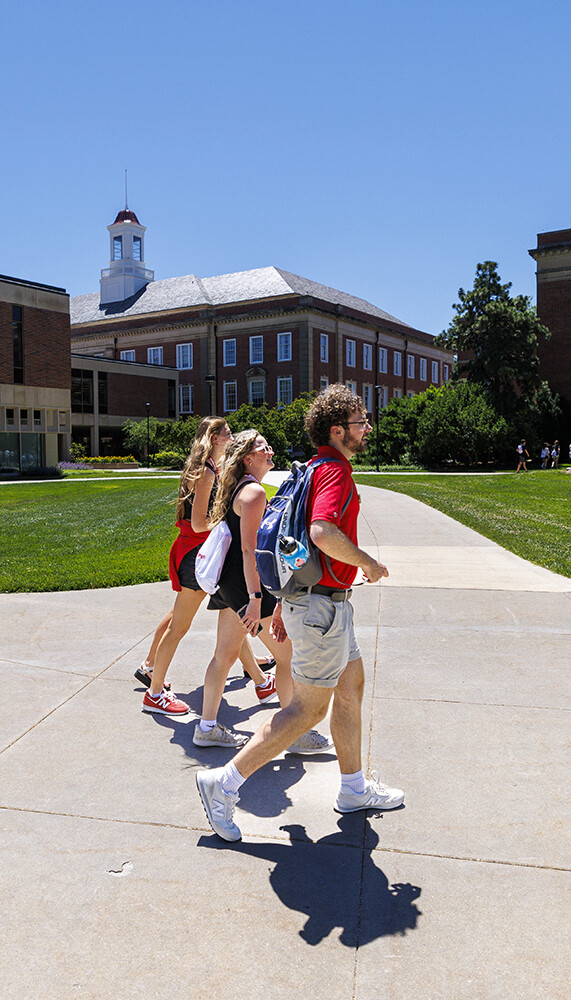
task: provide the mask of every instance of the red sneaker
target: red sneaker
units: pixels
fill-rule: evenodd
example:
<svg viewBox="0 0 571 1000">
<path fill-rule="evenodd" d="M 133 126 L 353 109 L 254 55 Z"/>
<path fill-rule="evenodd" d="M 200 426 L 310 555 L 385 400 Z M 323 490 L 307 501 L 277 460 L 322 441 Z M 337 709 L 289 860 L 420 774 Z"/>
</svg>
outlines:
<svg viewBox="0 0 571 1000">
<path fill-rule="evenodd" d="M 152 697 L 149 691 L 146 692 L 143 701 L 143 711 L 173 716 L 186 715 L 189 711 L 189 706 L 181 700 L 176 698 L 172 692 L 164 690 L 155 698 Z"/>
<path fill-rule="evenodd" d="M 264 684 L 255 686 L 256 693 L 260 703 L 262 704 L 272 700 L 277 693 L 275 674 L 273 671 L 266 675 L 267 679 Z"/>
</svg>

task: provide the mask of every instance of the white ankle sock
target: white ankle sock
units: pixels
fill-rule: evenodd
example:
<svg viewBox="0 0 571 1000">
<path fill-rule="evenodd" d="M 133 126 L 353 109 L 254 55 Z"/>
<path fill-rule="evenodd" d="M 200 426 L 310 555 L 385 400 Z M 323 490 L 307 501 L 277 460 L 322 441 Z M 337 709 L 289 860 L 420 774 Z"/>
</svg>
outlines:
<svg viewBox="0 0 571 1000">
<path fill-rule="evenodd" d="M 204 732 L 208 732 L 215 727 L 216 723 L 216 719 L 212 720 L 207 720 L 201 719 L 199 723 L 200 730 Z"/>
<path fill-rule="evenodd" d="M 220 782 L 222 790 L 227 794 L 231 793 L 233 794 L 237 793 L 239 789 L 246 779 L 242 777 L 232 761 L 231 761 L 224 767 Z"/>
<path fill-rule="evenodd" d="M 344 788 L 349 789 L 357 794 L 362 794 L 365 790 L 365 780 L 362 769 L 351 774 L 341 774 L 341 787 Z"/>
</svg>

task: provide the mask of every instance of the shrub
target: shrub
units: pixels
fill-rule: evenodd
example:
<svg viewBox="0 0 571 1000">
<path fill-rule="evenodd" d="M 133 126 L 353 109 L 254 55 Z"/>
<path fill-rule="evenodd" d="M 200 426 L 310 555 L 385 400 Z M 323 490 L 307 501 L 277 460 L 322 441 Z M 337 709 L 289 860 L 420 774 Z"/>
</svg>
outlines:
<svg viewBox="0 0 571 1000">
<path fill-rule="evenodd" d="M 153 465 L 164 468 L 182 469 L 185 461 L 185 456 L 175 451 L 161 451 L 154 456 Z"/>
</svg>

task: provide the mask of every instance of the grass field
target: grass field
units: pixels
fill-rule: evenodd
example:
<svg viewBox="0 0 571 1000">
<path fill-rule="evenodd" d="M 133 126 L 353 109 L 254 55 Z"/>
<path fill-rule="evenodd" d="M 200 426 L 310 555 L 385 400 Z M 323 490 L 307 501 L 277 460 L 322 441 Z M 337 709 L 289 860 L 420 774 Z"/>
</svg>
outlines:
<svg viewBox="0 0 571 1000">
<path fill-rule="evenodd" d="M 168 579 L 168 552 L 176 533 L 172 500 L 176 496 L 178 479 L 126 479 L 104 474 L 87 482 L 56 482 L 11 484 L 0 487 L 0 592 L 69 590 L 120 586 Z M 440 510 L 528 560 L 567 576 L 571 576 L 571 477 L 562 472 L 537 472 L 524 475 L 485 476 L 374 475 L 355 473 L 357 482 L 408 494 Z"/>
<path fill-rule="evenodd" d="M 571 577 L 571 476 L 562 471 L 539 471 L 526 474 L 448 476 L 444 475 L 385 476 L 381 475 L 355 474 L 357 482 L 406 494 L 441 511 L 525 559 L 563 575 Z"/>
</svg>

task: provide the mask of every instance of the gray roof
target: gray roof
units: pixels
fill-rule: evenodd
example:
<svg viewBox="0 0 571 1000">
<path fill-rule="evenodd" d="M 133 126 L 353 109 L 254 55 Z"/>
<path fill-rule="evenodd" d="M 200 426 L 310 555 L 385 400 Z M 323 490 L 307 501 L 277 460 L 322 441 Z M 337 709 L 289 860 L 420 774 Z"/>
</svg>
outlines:
<svg viewBox="0 0 571 1000">
<path fill-rule="evenodd" d="M 404 326 L 409 326 L 368 301 L 296 275 L 276 267 L 271 266 L 201 279 L 194 275 L 159 280 L 151 282 L 133 296 L 121 302 L 100 305 L 99 292 L 72 297 L 70 301 L 71 325 L 95 322 L 125 316 L 135 316 L 190 307 L 201 306 L 205 308 L 256 300 L 270 299 L 293 294 L 310 296 Z"/>
</svg>

